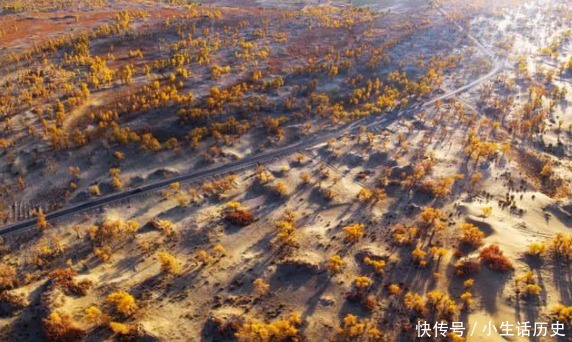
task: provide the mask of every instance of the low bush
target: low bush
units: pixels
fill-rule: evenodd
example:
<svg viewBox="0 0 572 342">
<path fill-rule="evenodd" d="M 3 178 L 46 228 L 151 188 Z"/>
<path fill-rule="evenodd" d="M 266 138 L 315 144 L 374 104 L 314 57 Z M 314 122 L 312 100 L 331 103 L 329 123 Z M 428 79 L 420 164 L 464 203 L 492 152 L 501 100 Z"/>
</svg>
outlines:
<svg viewBox="0 0 572 342">
<path fill-rule="evenodd" d="M 479 257 L 480 261 L 492 270 L 497 271 L 503 272 L 513 270 L 513 266 L 511 261 L 506 257 L 497 245 L 491 245 L 484 248 L 480 251 Z"/>
<path fill-rule="evenodd" d="M 80 341 L 84 335 L 84 331 L 78 327 L 73 321 L 70 315 L 66 313 L 52 312 L 50 315 L 42 320 L 42 325 L 44 332 L 47 341 Z"/>
<path fill-rule="evenodd" d="M 238 226 L 244 227 L 249 225 L 254 222 L 254 216 L 251 211 L 245 210 L 238 210 L 228 213 L 225 218 L 225 219 L 231 223 Z"/>
</svg>

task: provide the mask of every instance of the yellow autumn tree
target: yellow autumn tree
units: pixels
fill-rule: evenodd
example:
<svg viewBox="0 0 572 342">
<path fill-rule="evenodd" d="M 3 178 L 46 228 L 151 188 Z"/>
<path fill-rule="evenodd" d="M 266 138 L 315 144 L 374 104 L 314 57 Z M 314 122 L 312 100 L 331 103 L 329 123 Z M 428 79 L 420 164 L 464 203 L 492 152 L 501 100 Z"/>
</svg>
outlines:
<svg viewBox="0 0 572 342">
<path fill-rule="evenodd" d="M 328 270 L 333 274 L 338 273 L 341 271 L 345 264 L 345 263 L 338 254 L 330 257 L 328 262 L 327 265 Z"/>
<path fill-rule="evenodd" d="M 269 284 L 265 282 L 262 278 L 258 278 L 253 281 L 254 289 L 255 293 L 258 295 L 264 295 L 268 293 L 270 286 Z"/>
<path fill-rule="evenodd" d="M 106 301 L 114 306 L 117 311 L 122 314 L 126 316 L 133 314 L 138 307 L 136 303 L 135 298 L 130 294 L 124 291 L 120 290 L 112 293 L 107 297 Z"/>
<path fill-rule="evenodd" d="M 84 319 L 89 323 L 94 324 L 99 326 L 100 325 L 104 324 L 109 321 L 110 317 L 104 314 L 97 306 L 93 305 L 85 309 Z"/>
<path fill-rule="evenodd" d="M 355 224 L 346 226 L 342 228 L 345 234 L 345 240 L 351 243 L 354 243 L 358 241 L 363 235 L 363 230 L 366 226 L 363 224 L 357 223 Z"/>
<path fill-rule="evenodd" d="M 161 264 L 161 268 L 165 273 L 175 275 L 180 273 L 181 271 L 181 261 L 177 258 L 168 252 L 164 251 L 158 253 L 158 257 Z"/>
</svg>

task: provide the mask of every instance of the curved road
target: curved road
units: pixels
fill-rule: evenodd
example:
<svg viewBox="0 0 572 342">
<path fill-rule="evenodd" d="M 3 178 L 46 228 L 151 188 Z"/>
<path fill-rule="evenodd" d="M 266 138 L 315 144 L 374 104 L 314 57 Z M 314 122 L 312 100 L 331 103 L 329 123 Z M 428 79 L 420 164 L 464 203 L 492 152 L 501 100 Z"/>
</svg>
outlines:
<svg viewBox="0 0 572 342">
<path fill-rule="evenodd" d="M 424 103 L 420 106 L 409 108 L 404 111 L 388 113 L 382 117 L 373 116 L 353 122 L 331 132 L 320 136 L 314 136 L 309 138 L 264 154 L 249 157 L 233 162 L 213 166 L 132 189 L 112 194 L 60 209 L 46 214 L 46 219 L 51 220 L 78 213 L 132 197 L 143 193 L 163 188 L 174 182 L 184 182 L 200 180 L 210 176 L 225 174 L 235 172 L 249 168 L 259 163 L 263 163 L 278 157 L 291 154 L 302 150 L 314 147 L 325 142 L 330 139 L 342 136 L 345 132 L 352 131 L 363 125 L 368 128 L 382 125 L 386 126 L 398 118 L 421 108 L 429 107 L 438 101 L 446 99 L 479 85 L 497 73 L 503 68 L 503 64 L 497 60 L 492 52 L 487 49 L 475 38 L 468 33 L 460 25 L 453 21 L 461 30 L 465 31 L 467 35 L 477 46 L 483 52 L 490 58 L 493 64 L 493 69 L 485 75 L 463 86 L 436 97 Z M 0 228 L 0 236 L 7 236 L 33 227 L 37 222 L 34 218 L 11 224 Z M 442 8 L 438 7 L 439 12 L 448 18 L 447 14 Z"/>
</svg>

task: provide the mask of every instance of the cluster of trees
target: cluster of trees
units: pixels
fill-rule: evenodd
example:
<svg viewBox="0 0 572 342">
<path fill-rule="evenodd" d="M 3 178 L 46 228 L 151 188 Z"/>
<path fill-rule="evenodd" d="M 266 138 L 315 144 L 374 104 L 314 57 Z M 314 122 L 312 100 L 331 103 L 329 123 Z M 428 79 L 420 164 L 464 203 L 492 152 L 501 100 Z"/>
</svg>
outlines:
<svg viewBox="0 0 572 342">
<path fill-rule="evenodd" d="M 45 137 L 55 149 L 84 146 L 97 137 L 105 137 L 113 143 L 139 143 L 143 150 L 156 152 L 166 149 L 178 150 L 181 146 L 179 136 L 160 141 L 150 132 L 142 134 L 120 124 L 121 118 L 134 113 L 147 112 L 160 107 L 176 107 L 183 123 L 195 125 L 186 137 L 192 147 L 197 147 L 200 142 L 209 136 L 229 144 L 232 135 L 241 135 L 254 126 L 249 122 L 236 120 L 233 113 L 256 112 L 277 108 L 278 104 L 264 95 L 247 96 L 248 92 L 270 92 L 279 90 L 286 82 L 281 75 L 264 79 L 262 70 L 255 69 L 249 82 L 240 81 L 226 89 L 211 88 L 210 95 L 206 100 L 194 103 L 192 92 L 182 93 L 191 63 L 208 65 L 214 78 L 222 77 L 227 73 L 243 71 L 246 66 L 227 65 L 223 66 L 212 63 L 211 59 L 222 47 L 233 47 L 236 58 L 255 62 L 266 59 L 272 51 L 264 40 L 272 29 L 266 21 L 245 37 L 239 33 L 249 25 L 242 23 L 235 27 L 225 27 L 221 34 L 199 20 L 203 15 L 216 20 L 221 18 L 221 13 L 215 10 L 191 6 L 188 14 L 165 21 L 165 32 L 174 33 L 182 39 L 172 43 L 160 43 L 158 49 L 167 51 L 167 57 L 163 56 L 142 67 L 120 63 L 118 68 L 112 69 L 109 64 L 118 64 L 111 52 L 115 49 L 111 46 L 107 55 L 91 56 L 90 40 L 109 37 L 128 30 L 135 20 L 149 16 L 145 11 L 123 11 L 115 15 L 111 24 L 104 24 L 90 32 L 61 39 L 55 39 L 29 53 L 49 52 L 48 57 L 64 52 L 64 66 L 73 70 L 70 82 L 81 80 L 83 101 L 89 96 L 89 86 L 92 90 L 118 82 L 128 85 L 136 74 L 142 73 L 151 78 L 150 84 L 91 115 L 97 130 L 94 134 L 77 129 L 70 133 L 61 127 L 62 121 L 72 109 L 80 103 L 74 96 L 56 110 L 57 124 L 45 124 Z M 409 80 L 404 72 L 391 72 L 384 85 L 377 74 L 371 80 L 350 82 L 357 88 L 350 100 L 331 103 L 327 94 L 315 94 L 317 80 L 311 81 L 307 88 L 311 99 L 326 98 L 326 102 L 310 100 L 296 96 L 304 91 L 297 85 L 283 105 L 288 112 L 304 107 L 304 102 L 308 103 L 308 113 L 327 114 L 337 121 L 364 115 L 406 104 L 410 95 L 421 96 L 431 91 L 431 86 L 440 82 L 441 68 L 452 65 L 451 58 L 445 62 L 433 58 L 427 65 L 427 74 L 418 82 Z M 282 18 L 282 25 L 287 25 L 286 21 L 304 22 L 335 30 L 370 21 L 371 13 L 355 8 L 341 9 L 328 7 L 323 9 L 307 9 Z M 331 77 L 337 77 L 341 71 L 346 74 L 370 45 L 364 43 L 354 50 L 348 49 L 340 53 L 331 48 L 324 55 L 316 48 L 314 58 L 309 59 L 307 72 L 312 70 L 311 65 L 317 65 Z M 142 59 L 151 55 L 137 49 L 126 51 L 129 59 Z M 275 118 L 263 122 L 279 140 L 283 133 L 283 128 L 267 125 Z M 287 42 L 287 35 L 277 30 L 273 36 L 283 44 Z M 371 197 L 375 202 L 385 195 L 377 190 Z M 160 82 L 152 72 L 159 73 L 165 78 Z M 389 46 L 385 46 L 377 52 L 381 55 Z M 140 35 L 130 35 L 131 39 L 141 39 Z M 81 67 L 86 65 L 88 70 L 80 72 Z M 360 74 L 354 80 L 365 79 Z M 328 197 L 336 196 L 329 190 Z M 47 87 L 35 87 L 40 91 Z M 353 106 L 359 106 L 354 110 L 348 110 Z M 92 193 L 99 195 L 94 187 Z"/>
<path fill-rule="evenodd" d="M 18 13 L 28 11 L 38 11 L 45 12 L 57 10 L 69 10 L 73 6 L 77 6 L 74 8 L 95 8 L 102 7 L 108 4 L 108 0 L 80 0 L 76 2 L 68 0 L 42 1 L 36 1 L 20 0 L 18 1 L 9 1 L 2 4 L 2 10 L 8 13 Z"/>
<path fill-rule="evenodd" d="M 0 266 L 0 291 L 10 290 L 20 283 L 19 282 L 18 275 L 15 268 L 13 266 L 2 263 Z"/>
<path fill-rule="evenodd" d="M 71 137 L 76 146 L 85 146 L 89 139 L 81 130 L 75 130 L 71 133 L 62 127 L 65 121 L 73 110 L 87 101 L 90 95 L 90 87 L 95 90 L 101 86 L 109 84 L 117 78 L 128 84 L 134 69 L 130 66 L 126 66 L 117 72 L 107 67 L 106 60 L 114 57 L 90 56 L 90 41 L 93 39 L 109 37 L 125 30 L 136 19 L 148 16 L 145 11 L 119 11 L 113 19 L 112 28 L 105 24 L 90 31 L 49 39 L 45 42 L 35 46 L 28 51 L 13 57 L 15 63 L 31 60 L 35 56 L 42 56 L 42 70 L 38 72 L 33 63 L 28 70 L 18 74 L 16 81 L 23 86 L 22 92 L 16 101 L 7 98 L 0 101 L 6 111 L 5 115 L 10 117 L 30 107 L 39 118 L 44 130 L 43 138 L 48 141 L 53 148 L 58 149 L 72 147 Z M 30 136 L 37 136 L 33 121 L 24 123 Z M 1 86 L 7 88 L 6 95 L 10 94 L 13 82 L 7 82 Z M 87 65 L 88 71 L 84 73 L 82 69 Z M 58 63 L 63 56 L 63 63 Z M 59 90 L 64 89 L 63 95 Z M 54 103 L 52 107 L 49 102 Z"/>
<path fill-rule="evenodd" d="M 475 162 L 475 165 L 479 166 L 479 162 L 483 157 L 483 159 L 496 158 L 501 146 L 497 142 L 491 141 L 481 141 L 474 131 L 470 132 L 468 141 L 467 146 L 465 150 L 466 155 Z"/>
<path fill-rule="evenodd" d="M 299 338 L 299 328 L 302 323 L 301 315 L 297 312 L 293 312 L 286 318 L 282 318 L 269 323 L 267 323 L 257 320 L 246 320 L 240 325 L 235 334 L 235 337 L 240 341 L 246 342 L 265 341 L 282 341 L 295 340 Z"/>
<path fill-rule="evenodd" d="M 139 308 L 135 298 L 129 293 L 123 290 L 119 290 L 109 294 L 106 299 L 105 303 L 109 306 L 106 311 L 110 313 L 106 313 L 96 305 L 91 306 L 85 309 L 84 316 L 84 320 L 93 327 L 98 327 L 107 326 L 113 333 L 121 335 L 130 335 L 136 330 L 136 326 L 134 323 L 127 321 Z"/>
<path fill-rule="evenodd" d="M 168 238 L 172 237 L 176 234 L 175 225 L 176 224 L 171 221 L 162 219 L 154 218 L 149 221 L 150 225 L 157 230 L 164 236 Z"/>
<path fill-rule="evenodd" d="M 76 280 L 77 273 L 71 268 L 65 269 L 56 269 L 48 274 L 49 282 L 45 292 L 42 297 L 42 304 L 47 312 L 47 315 L 41 321 L 42 327 L 47 340 L 53 341 L 70 340 L 80 340 L 85 334 L 85 330 L 79 327 L 75 320 L 65 311 L 57 308 L 62 305 L 54 305 L 54 294 L 61 293 L 60 295 L 67 296 L 71 295 L 76 296 L 85 296 L 94 283 L 90 279 L 85 279 L 78 281 Z"/>
<path fill-rule="evenodd" d="M 428 228 L 428 230 L 443 230 L 446 226 L 446 221 L 445 223 L 446 216 L 444 212 L 439 209 L 432 207 L 427 207 L 421 212 L 420 217 L 422 221 Z"/>
<path fill-rule="evenodd" d="M 551 317 L 555 320 L 559 322 L 565 322 L 570 325 L 571 323 L 572 325 L 572 306 L 566 306 L 562 304 L 558 304 L 549 309 L 549 313 Z"/>
<path fill-rule="evenodd" d="M 401 246 L 405 245 L 406 246 L 412 245 L 418 236 L 419 232 L 419 228 L 415 227 L 410 227 L 400 224 L 399 224 L 392 228 L 392 241 L 396 244 Z"/>
<path fill-rule="evenodd" d="M 431 315 L 438 319 L 452 320 L 459 315 L 459 305 L 445 293 L 440 290 L 432 290 L 422 296 L 416 293 L 410 292 L 406 293 L 403 297 L 403 302 L 406 308 L 413 314 L 418 317 L 428 317 Z"/>
<path fill-rule="evenodd" d="M 61 311 L 52 311 L 47 317 L 42 320 L 42 326 L 45 336 L 50 340 L 56 341 L 61 340 L 80 340 L 83 336 L 85 332 L 82 330 L 68 313 Z"/>
<path fill-rule="evenodd" d="M 375 73 L 370 80 L 362 75 L 353 75 L 365 50 L 364 46 L 340 52 L 332 50 L 324 55 L 309 59 L 306 65 L 295 71 L 312 77 L 307 85 L 291 84 L 293 78 L 269 77 L 259 69 L 247 74 L 248 81 L 242 80 L 223 89 L 213 86 L 204 100 L 195 101 L 192 93 L 183 91 L 190 81 L 188 69 L 193 62 L 209 71 L 213 80 L 247 71 L 247 64 L 218 66 L 211 61 L 228 62 L 216 54 L 224 47 L 233 46 L 236 58 L 254 63 L 267 58 L 271 51 L 243 38 L 238 38 L 241 28 L 229 27 L 222 33 L 202 25 L 200 18 L 205 13 L 212 19 L 219 19 L 221 14 L 192 7 L 186 17 L 196 19 L 186 23 L 181 19 L 166 20 L 165 26 L 183 39 L 174 43 L 162 43 L 160 48 L 168 57 L 157 60 L 143 68 L 129 64 L 114 70 L 110 67 L 113 57 L 90 56 L 89 36 L 77 37 L 63 45 L 69 52 L 65 62 L 68 67 L 84 63 L 88 70 L 86 74 L 76 76 L 82 83 L 76 92 L 72 86 L 64 88 L 67 93 L 65 101 L 59 101 L 44 115 L 53 116 L 54 124 L 45 123 L 46 135 L 56 149 L 70 147 L 70 138 L 80 147 L 92 140 L 91 133 L 74 132 L 71 136 L 63 127 L 71 109 L 87 101 L 92 91 L 119 82 L 126 86 L 141 72 L 150 77 L 152 72 L 162 73 L 162 77 L 122 97 L 118 102 L 91 115 L 92 122 L 97 128 L 92 137 L 103 137 L 120 144 L 139 143 L 142 150 L 158 152 L 163 149 L 180 150 L 179 138 L 172 137 L 162 143 L 151 132 L 139 133 L 120 122 L 128 116 L 166 108 L 178 114 L 182 125 L 192 127 L 186 138 L 194 148 L 206 137 L 229 145 L 229 135 L 240 135 L 259 124 L 278 141 L 284 134 L 284 125 L 288 117 L 258 115 L 267 112 L 295 113 L 304 119 L 314 115 L 333 118 L 338 121 L 369 115 L 407 105 L 412 98 L 426 96 L 442 83 L 443 69 L 455 66 L 458 60 L 454 58 L 433 59 L 428 62 L 421 77 L 414 81 L 403 71 L 391 72 L 385 79 Z M 411 246 L 411 259 L 419 266 L 427 266 L 431 258 L 442 258 L 448 251 L 439 244 L 424 246 L 422 238 L 444 230 L 449 223 L 445 212 L 433 207 L 426 207 L 422 212 L 416 226 L 396 225 L 392 231 L 392 238 L 397 245 Z M 122 290 L 108 295 L 109 315 L 94 306 L 86 309 L 86 318 L 96 326 L 107 325 L 113 332 L 125 335 L 132 331 L 132 323 L 111 318 L 113 314 L 126 319 L 139 308 L 133 296 Z M 110 260 L 113 246 L 125 236 L 134 236 L 140 227 L 135 221 L 109 220 L 87 228 L 87 235 L 93 246 L 96 257 L 103 261 Z M 238 327 L 236 338 L 244 341 L 297 339 L 301 322 L 298 315 L 272 322 L 246 321 Z M 295 12 L 289 19 L 305 15 L 320 28 L 349 29 L 370 20 L 369 13 L 352 7 L 342 9 L 326 7 Z M 438 289 L 423 296 L 411 293 L 404 295 L 404 304 L 413 312 L 424 315 L 430 312 L 441 318 L 452 319 L 458 312 L 457 303 Z M 378 330 L 348 314 L 338 332 L 347 339 L 363 336 L 374 341 L 382 337 Z M 465 153 L 477 163 L 482 159 L 495 157 L 502 147 L 496 142 L 482 141 L 473 134 L 467 143 Z M 227 204 L 221 215 L 232 224 L 246 226 L 254 222 L 254 214 L 240 203 L 232 201 Z M 275 223 L 278 239 L 282 244 L 291 245 L 296 242 L 296 218 L 290 213 L 286 213 Z M 480 254 L 480 262 L 495 270 L 508 270 L 513 267 L 497 246 L 484 247 Z M 236 178 L 230 177 L 206 182 L 199 189 L 206 197 L 213 195 L 223 198 L 235 185 Z M 460 174 L 425 181 L 420 185 L 440 197 L 448 196 Z M 350 90 L 348 94 L 334 96 L 317 92 L 318 79 L 323 76 L 336 79 L 342 75 L 348 75 L 342 86 L 343 91 Z M 173 253 L 161 250 L 156 255 L 162 271 L 176 276 L 182 272 L 183 262 Z M 485 234 L 472 224 L 466 223 L 459 227 L 458 242 L 478 248 Z M 257 178 L 282 196 L 287 194 L 287 185 L 282 181 L 272 181 L 273 175 L 263 167 L 256 171 Z M 179 183 L 174 183 L 162 194 L 167 198 L 176 197 L 180 204 L 186 205 L 199 190 L 182 191 Z M 345 242 L 357 243 L 364 237 L 365 224 L 357 223 L 342 227 Z M 424 161 L 417 164 L 405 184 L 416 185 L 431 171 L 432 161 Z M 356 195 L 359 200 L 373 203 L 381 201 L 387 196 L 383 188 L 364 188 Z M 365 274 L 353 278 L 354 290 L 362 297 L 374 284 L 374 280 Z M 175 235 L 175 223 L 167 220 L 153 219 L 148 223 L 167 237 Z M 379 275 L 386 271 L 386 261 L 375 257 L 365 257 L 362 262 Z M 340 255 L 332 255 L 327 262 L 327 268 L 333 274 L 341 272 L 346 264 Z M 115 25 L 125 31 L 133 20 L 131 14 L 123 12 L 117 16 Z M 262 295 L 269 292 L 269 284 L 259 277 L 253 283 L 256 294 Z M 252 37 L 263 39 L 269 36 L 270 26 L 263 25 L 250 32 Z M 113 186 L 119 189 L 122 185 L 119 168 L 111 168 L 109 172 Z M 195 258 L 204 265 L 213 260 L 209 251 L 200 250 Z M 389 46 L 377 49 L 372 64 L 387 60 L 386 50 Z M 53 277 L 70 288 L 76 287 L 68 274 L 60 274 Z M 130 50 L 129 58 L 143 60 L 148 54 L 138 50 Z M 395 283 L 387 287 L 391 296 L 401 296 L 402 289 Z M 367 295 L 364 304 L 370 311 L 376 306 L 375 297 Z M 40 212 L 37 216 L 37 226 L 44 230 L 49 226 Z M 56 328 L 66 317 L 50 317 L 50 324 Z M 333 189 L 323 188 L 324 197 L 332 199 L 337 195 Z M 461 297 L 464 303 L 471 303 L 472 294 L 468 290 Z M 252 115 L 240 121 L 233 116 L 240 111 Z M 214 145 L 207 153 L 213 158 L 221 153 Z M 274 39 L 286 43 L 287 35 L 276 33 Z M 278 103 L 273 99 L 284 92 L 292 92 Z M 75 168 L 69 170 L 75 180 L 79 179 L 80 170 Z M 310 182 L 311 174 L 301 173 L 302 182 Z M 225 252 L 221 245 L 212 250 L 218 256 Z M 107 35 L 108 27 L 100 27 L 97 34 Z M 33 80 L 34 90 L 40 91 L 40 80 Z M 371 145 L 375 137 L 369 133 L 366 138 Z M 91 190 L 95 196 L 101 193 L 95 185 Z M 555 250 L 566 250 L 562 241 Z M 399 140 L 405 150 L 406 144 L 403 135 Z M 476 183 L 481 179 L 475 175 L 470 181 Z M 534 285 L 527 277 L 522 283 Z M 3 149 L 10 143 L 4 139 Z"/>
<path fill-rule="evenodd" d="M 557 233 L 554 237 L 547 242 L 534 242 L 529 245 L 526 253 L 531 256 L 538 257 L 542 257 L 549 253 L 554 257 L 565 260 L 569 260 L 572 259 L 572 235 L 568 235 L 561 233 Z"/>
<path fill-rule="evenodd" d="M 386 261 L 384 260 L 375 260 L 369 257 L 364 257 L 363 262 L 367 265 L 371 266 L 377 274 L 384 274 L 385 272 Z"/>
<path fill-rule="evenodd" d="M 133 220 L 127 220 L 125 221 L 120 219 L 118 220 L 105 220 L 99 225 L 91 225 L 87 227 L 86 231 L 88 239 L 92 243 L 94 255 L 101 261 L 106 262 L 111 259 L 113 248 L 123 241 L 127 237 L 134 237 L 140 227 L 139 223 Z"/>
<path fill-rule="evenodd" d="M 362 201 L 367 202 L 374 204 L 378 203 L 384 199 L 388 197 L 384 190 L 379 188 L 375 188 L 374 190 L 371 190 L 367 188 L 361 188 L 357 196 L 358 199 Z"/>
<path fill-rule="evenodd" d="M 342 338 L 348 340 L 352 340 L 359 339 L 367 341 L 382 341 L 383 335 L 377 327 L 369 325 L 367 321 L 361 320 L 356 316 L 352 314 L 347 314 L 344 318 L 341 326 L 337 328 L 337 334 Z"/>
<path fill-rule="evenodd" d="M 542 287 L 537 284 L 536 278 L 533 271 L 530 270 L 519 276 L 515 277 L 515 285 L 517 294 L 521 293 L 528 297 L 535 297 L 539 295 L 542 291 Z"/>
<path fill-rule="evenodd" d="M 437 197 L 444 197 L 450 195 L 456 180 L 463 179 L 465 175 L 459 174 L 453 174 L 455 175 L 440 177 L 436 179 L 430 179 L 423 182 L 420 186 L 421 189 Z"/>
<path fill-rule="evenodd" d="M 202 266 L 206 266 L 206 265 L 216 261 L 225 256 L 226 255 L 226 251 L 224 247 L 222 245 L 218 244 L 213 247 L 211 252 L 210 253 L 205 250 L 200 250 L 200 251 L 196 253 L 195 258 Z"/>
</svg>

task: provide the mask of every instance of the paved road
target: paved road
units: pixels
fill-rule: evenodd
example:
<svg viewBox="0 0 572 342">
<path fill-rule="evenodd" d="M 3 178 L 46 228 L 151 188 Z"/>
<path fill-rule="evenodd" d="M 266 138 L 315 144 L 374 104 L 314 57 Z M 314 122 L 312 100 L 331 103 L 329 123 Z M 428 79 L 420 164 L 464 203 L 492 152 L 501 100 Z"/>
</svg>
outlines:
<svg viewBox="0 0 572 342">
<path fill-rule="evenodd" d="M 490 58 L 493 63 L 493 68 L 489 73 L 463 86 L 436 97 L 420 105 L 404 110 L 387 113 L 380 117 L 374 116 L 358 120 L 333 131 L 319 136 L 314 136 L 285 147 L 280 148 L 267 153 L 249 157 L 233 162 L 209 167 L 132 189 L 97 198 L 45 214 L 48 221 L 75 214 L 130 198 L 143 193 L 163 188 L 174 182 L 184 182 L 200 180 L 212 176 L 232 173 L 252 167 L 260 163 L 264 163 L 276 158 L 314 147 L 325 142 L 330 139 L 340 137 L 347 132 L 351 132 L 362 126 L 369 128 L 380 126 L 385 127 L 401 116 L 415 112 L 422 108 L 426 108 L 441 100 L 447 99 L 472 88 L 487 80 L 497 73 L 502 69 L 503 64 L 495 58 L 493 53 L 467 32 L 469 38 L 475 42 L 476 46 Z M 8 225 L 0 228 L 0 236 L 7 236 L 33 227 L 36 222 L 35 218 Z M 446 12 L 440 6 L 438 10 L 447 18 Z M 465 29 L 455 23 L 461 30 Z"/>
</svg>

